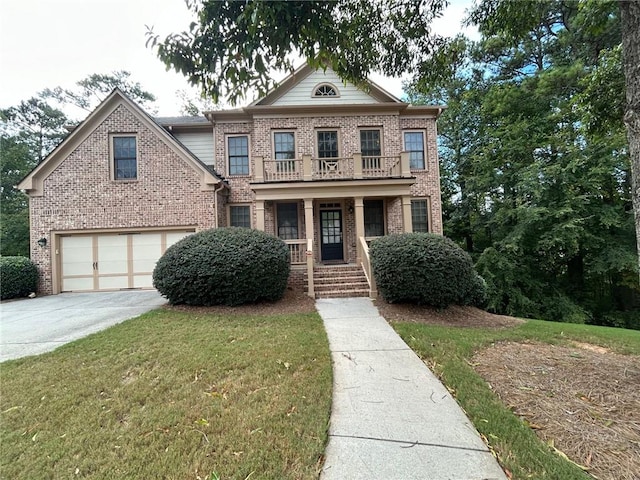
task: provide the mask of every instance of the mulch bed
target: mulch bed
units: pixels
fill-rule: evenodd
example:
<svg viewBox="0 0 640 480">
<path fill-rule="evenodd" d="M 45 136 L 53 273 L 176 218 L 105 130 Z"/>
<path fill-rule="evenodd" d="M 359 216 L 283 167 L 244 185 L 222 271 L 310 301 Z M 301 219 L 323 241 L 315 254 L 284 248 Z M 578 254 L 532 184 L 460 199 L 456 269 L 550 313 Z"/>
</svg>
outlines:
<svg viewBox="0 0 640 480">
<path fill-rule="evenodd" d="M 476 370 L 514 413 L 526 420 L 540 438 L 568 456 L 572 461 L 587 468 L 589 473 L 601 480 L 638 480 L 640 476 L 640 357 L 617 354 L 593 345 L 578 343 L 573 348 L 539 343 L 531 344 L 503 342 L 475 354 L 472 361 Z"/>
<path fill-rule="evenodd" d="M 315 300 L 311 298 L 303 292 L 299 290 L 287 289 L 284 296 L 281 300 L 274 302 L 262 302 L 232 307 L 223 305 L 206 307 L 199 307 L 183 305 L 175 305 L 177 306 L 166 305 L 162 308 L 178 311 L 204 314 L 237 315 L 251 316 L 309 313 L 316 312 L 315 305 Z"/>
<path fill-rule="evenodd" d="M 501 328 L 513 327 L 524 322 L 523 320 L 507 316 L 493 314 L 474 307 L 450 306 L 445 309 L 438 309 L 431 307 L 408 304 L 390 304 L 378 298 L 374 303 L 382 316 L 389 321 L 401 321 L 453 327 L 478 327 Z"/>
</svg>

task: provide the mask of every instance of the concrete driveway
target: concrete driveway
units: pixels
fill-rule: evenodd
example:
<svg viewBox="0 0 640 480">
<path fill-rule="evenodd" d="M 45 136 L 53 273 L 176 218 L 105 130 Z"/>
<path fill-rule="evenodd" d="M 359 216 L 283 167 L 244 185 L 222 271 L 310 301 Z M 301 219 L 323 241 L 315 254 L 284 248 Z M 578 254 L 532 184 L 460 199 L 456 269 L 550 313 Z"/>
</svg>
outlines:
<svg viewBox="0 0 640 480">
<path fill-rule="evenodd" d="M 53 350 L 61 345 L 99 331 L 128 319 L 134 317 L 165 304 L 166 300 L 156 290 L 135 290 L 133 291 L 78 293 L 71 293 L 5 302 L 0 305 L 0 361 L 34 355 Z"/>
</svg>

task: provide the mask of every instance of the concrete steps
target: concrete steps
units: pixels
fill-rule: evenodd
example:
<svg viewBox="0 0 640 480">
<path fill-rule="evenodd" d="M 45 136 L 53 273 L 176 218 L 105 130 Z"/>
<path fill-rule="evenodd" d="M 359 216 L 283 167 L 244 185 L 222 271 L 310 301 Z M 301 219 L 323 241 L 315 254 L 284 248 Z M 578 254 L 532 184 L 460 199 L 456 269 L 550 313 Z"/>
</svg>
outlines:
<svg viewBox="0 0 640 480">
<path fill-rule="evenodd" d="M 334 298 L 357 297 L 365 297 L 369 296 L 369 286 L 367 280 L 361 267 L 354 265 L 334 265 L 328 266 L 316 266 L 314 269 L 314 285 L 316 298 Z"/>
</svg>

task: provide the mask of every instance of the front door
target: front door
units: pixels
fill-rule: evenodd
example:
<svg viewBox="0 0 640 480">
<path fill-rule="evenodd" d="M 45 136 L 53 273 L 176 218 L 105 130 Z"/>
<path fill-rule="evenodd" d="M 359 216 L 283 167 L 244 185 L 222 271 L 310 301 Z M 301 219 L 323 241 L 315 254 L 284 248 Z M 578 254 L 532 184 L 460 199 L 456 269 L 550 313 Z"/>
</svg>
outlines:
<svg viewBox="0 0 640 480">
<path fill-rule="evenodd" d="M 342 225 L 341 210 L 320 210 L 321 237 L 321 255 L 323 261 L 339 260 L 343 260 L 343 238 Z"/>
</svg>

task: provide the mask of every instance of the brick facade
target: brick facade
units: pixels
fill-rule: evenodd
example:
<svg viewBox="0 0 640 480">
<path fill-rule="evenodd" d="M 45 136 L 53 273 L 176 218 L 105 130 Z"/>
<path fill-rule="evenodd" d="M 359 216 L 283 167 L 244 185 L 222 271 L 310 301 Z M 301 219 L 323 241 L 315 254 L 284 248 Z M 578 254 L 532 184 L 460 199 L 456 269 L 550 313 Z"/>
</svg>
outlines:
<svg viewBox="0 0 640 480">
<path fill-rule="evenodd" d="M 212 114 L 214 170 L 228 183 L 215 202 L 213 188 L 203 188 L 202 173 L 178 154 L 158 125 L 149 122 L 144 113 L 125 100 L 113 110 L 70 151 L 66 152 L 57 166 L 44 177 L 41 192 L 31 195 L 30 202 L 32 258 L 40 269 L 40 293 L 52 293 L 52 262 L 57 262 L 55 238 L 64 233 L 118 232 L 139 229 L 193 228 L 197 230 L 228 225 L 228 205 L 233 204 L 250 204 L 254 227 L 258 224 L 255 192 L 250 183 L 255 181 L 256 161 L 273 159 L 273 132 L 292 131 L 295 135 L 296 159 L 306 155 L 317 157 L 317 130 L 338 130 L 339 156 L 347 159 L 360 152 L 360 129 L 380 129 L 382 156 L 399 156 L 403 150 L 403 131 L 423 131 L 425 142 L 425 169 L 410 171 L 416 182 L 409 187 L 411 197 L 428 199 L 430 231 L 442 234 L 440 187 L 436 137 L 436 113 L 418 117 L 414 112 L 403 116 L 405 106 L 343 110 L 334 113 L 326 109 L 320 114 L 251 114 L 250 110 L 230 112 L 230 116 Z M 316 262 L 321 261 L 319 223 L 322 204 L 337 204 L 342 211 L 344 254 L 345 262 L 355 262 L 357 253 L 356 239 L 355 199 L 342 194 L 333 198 L 313 199 L 314 255 Z M 112 180 L 111 138 L 113 134 L 135 135 L 137 143 L 137 180 Z M 243 176 L 230 175 L 228 169 L 227 137 L 231 135 L 247 135 L 249 139 L 250 173 Z M 401 197 L 376 194 L 375 183 L 371 183 L 369 198 L 383 199 L 385 233 L 399 233 L 405 231 Z M 276 234 L 277 201 L 264 201 L 264 227 L 267 232 Z M 303 198 L 286 200 L 298 203 L 298 236 L 305 238 L 305 215 Z M 302 276 L 295 273 L 289 281 L 292 286 L 302 282 Z M 36 244 L 41 237 L 51 240 L 45 249 Z M 358 110 L 377 113 L 358 114 Z"/>
<path fill-rule="evenodd" d="M 36 244 L 41 237 L 51 239 L 54 232 L 128 229 L 133 228 L 194 227 L 198 230 L 215 227 L 214 192 L 200 190 L 200 176 L 170 149 L 165 142 L 141 123 L 125 106 L 120 106 L 72 152 L 57 167 L 44 181 L 44 195 L 30 197 L 31 239 L 31 257 L 40 270 L 40 292 L 47 294 L 52 292 L 51 261 L 52 245 L 43 248 Z M 110 135 L 114 133 L 136 134 L 138 153 L 138 179 L 134 181 L 111 181 L 110 162 Z"/>
</svg>

